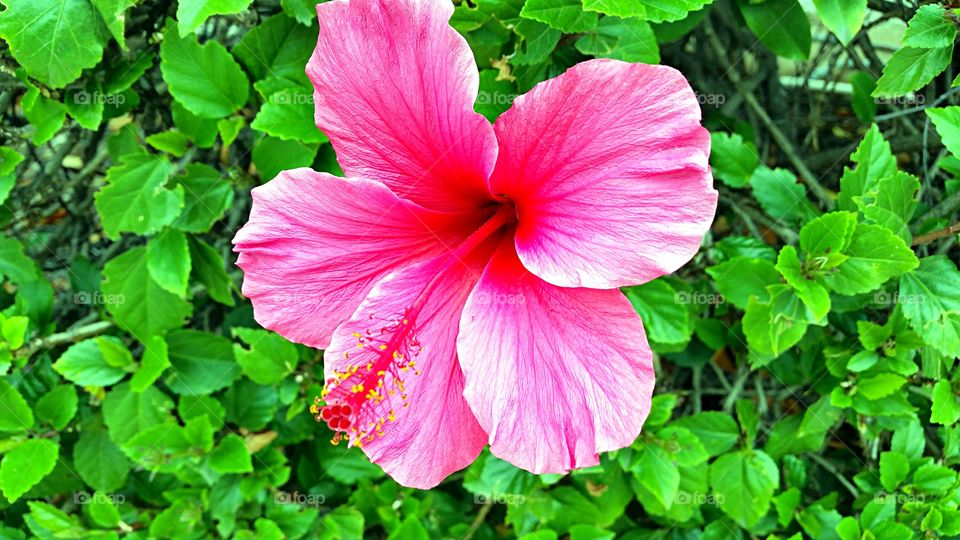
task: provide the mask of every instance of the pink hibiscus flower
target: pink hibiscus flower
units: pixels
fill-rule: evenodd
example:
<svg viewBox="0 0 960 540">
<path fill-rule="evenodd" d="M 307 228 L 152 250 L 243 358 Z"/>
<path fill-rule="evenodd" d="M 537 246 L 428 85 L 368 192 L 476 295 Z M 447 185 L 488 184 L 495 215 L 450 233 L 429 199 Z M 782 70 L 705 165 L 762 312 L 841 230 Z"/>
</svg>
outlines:
<svg viewBox="0 0 960 540">
<path fill-rule="evenodd" d="M 642 323 L 618 287 L 645 282 L 676 270 L 694 255 L 713 218 L 717 199 L 708 165 L 709 135 L 701 126 L 699 104 L 684 77 L 673 68 L 602 60 L 585 61 L 519 97 L 493 126 L 473 109 L 479 86 L 478 69 L 466 41 L 447 24 L 454 8 L 448 0 L 336 0 L 319 5 L 319 40 L 306 71 L 315 86 L 316 124 L 329 136 L 347 179 L 305 169 L 289 170 L 254 190 L 251 217 L 233 241 L 244 273 L 243 293 L 252 300 L 257 322 L 291 340 L 325 349 L 324 405 L 316 415 L 403 485 L 427 489 L 472 462 L 487 443 L 493 454 L 534 473 L 560 473 L 598 463 L 598 453 L 628 446 L 636 439 L 648 414 L 655 375 Z"/>
</svg>

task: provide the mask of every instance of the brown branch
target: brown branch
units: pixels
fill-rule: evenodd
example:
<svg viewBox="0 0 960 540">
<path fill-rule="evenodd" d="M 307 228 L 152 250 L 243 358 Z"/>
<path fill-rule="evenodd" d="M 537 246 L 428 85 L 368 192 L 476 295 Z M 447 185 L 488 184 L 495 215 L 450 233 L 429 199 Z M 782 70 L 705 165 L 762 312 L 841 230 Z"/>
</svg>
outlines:
<svg viewBox="0 0 960 540">
<path fill-rule="evenodd" d="M 960 234 L 960 221 L 948 227 L 918 236 L 913 239 L 912 244 L 915 246 L 929 243 L 939 239 L 951 236 L 955 234 Z"/>
</svg>

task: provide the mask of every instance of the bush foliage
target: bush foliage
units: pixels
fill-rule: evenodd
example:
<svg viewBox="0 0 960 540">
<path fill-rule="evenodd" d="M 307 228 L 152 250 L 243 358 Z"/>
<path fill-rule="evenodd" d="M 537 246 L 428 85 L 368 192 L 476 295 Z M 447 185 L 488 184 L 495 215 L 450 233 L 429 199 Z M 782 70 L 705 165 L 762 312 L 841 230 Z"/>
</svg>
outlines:
<svg viewBox="0 0 960 540">
<path fill-rule="evenodd" d="M 625 291 L 646 325 L 656 355 L 658 380 L 653 412 L 634 446 L 602 456 L 601 466 L 567 475 L 531 475 L 484 452 L 477 462 L 430 492 L 400 488 L 357 450 L 329 444 L 331 435 L 307 411 L 323 379 L 321 354 L 258 327 L 238 287 L 242 278 L 228 244 L 250 209 L 249 190 L 285 169 L 308 166 L 342 175 L 326 137 L 313 126 L 311 89 L 303 71 L 316 39 L 313 2 L 300 0 L 4 0 L 0 18 L 0 374 L 0 538 L 501 538 L 550 539 L 733 538 L 904 539 L 960 536 L 960 402 L 960 271 L 957 267 L 957 210 L 960 206 L 960 117 L 952 59 L 959 13 L 948 5 L 882 0 L 489 0 L 457 0 L 452 25 L 469 41 L 482 73 L 477 109 L 493 120 L 535 84 L 593 56 L 674 65 L 691 80 L 713 138 L 711 162 L 721 196 L 716 221 L 697 258 L 676 274 Z"/>
</svg>

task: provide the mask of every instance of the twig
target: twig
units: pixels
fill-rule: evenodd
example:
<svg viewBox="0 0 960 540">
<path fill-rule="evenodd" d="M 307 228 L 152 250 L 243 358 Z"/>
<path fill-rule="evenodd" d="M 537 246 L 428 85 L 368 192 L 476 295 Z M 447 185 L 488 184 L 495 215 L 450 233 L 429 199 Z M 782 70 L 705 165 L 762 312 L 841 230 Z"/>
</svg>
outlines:
<svg viewBox="0 0 960 540">
<path fill-rule="evenodd" d="M 811 453 L 807 455 L 816 463 L 836 477 L 840 484 L 844 486 L 853 496 L 855 498 L 859 496 L 859 491 L 833 464 L 818 454 Z"/>
<path fill-rule="evenodd" d="M 113 327 L 113 323 L 108 321 L 100 321 L 94 323 L 78 327 L 59 333 L 53 334 L 47 337 L 34 339 L 29 345 L 16 351 L 18 357 L 30 356 L 37 351 L 43 349 L 49 349 L 57 346 L 76 342 L 102 333 Z"/>
<path fill-rule="evenodd" d="M 716 56 L 724 69 L 728 77 L 747 104 L 761 120 L 780 148 L 787 156 L 811 191 L 820 201 L 825 208 L 829 209 L 834 206 L 834 198 L 827 189 L 823 187 L 787 138 L 771 118 L 752 92 L 747 89 L 743 83 L 740 73 L 734 69 L 713 27 L 709 17 L 704 21 L 704 30 Z"/>
<path fill-rule="evenodd" d="M 912 244 L 915 246 L 929 243 L 942 238 L 951 236 L 955 234 L 960 234 L 960 221 L 948 227 L 918 236 L 913 239 Z"/>
<path fill-rule="evenodd" d="M 484 522 L 492 507 L 492 502 L 488 499 L 481 508 L 477 515 L 466 532 L 461 538 L 461 540 L 471 540 L 479 528 Z"/>
<path fill-rule="evenodd" d="M 925 111 L 927 109 L 935 107 L 948 99 L 959 91 L 960 91 L 960 87 L 955 87 L 941 95 L 935 100 L 929 104 L 909 108 L 877 116 L 873 119 L 877 123 L 895 119 L 907 115 L 917 112 Z"/>
</svg>

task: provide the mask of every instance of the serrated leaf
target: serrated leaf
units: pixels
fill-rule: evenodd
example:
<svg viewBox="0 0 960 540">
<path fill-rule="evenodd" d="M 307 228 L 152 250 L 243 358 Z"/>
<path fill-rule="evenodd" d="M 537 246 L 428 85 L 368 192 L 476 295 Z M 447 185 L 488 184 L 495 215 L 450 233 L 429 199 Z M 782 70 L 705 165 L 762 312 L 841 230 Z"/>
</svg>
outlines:
<svg viewBox="0 0 960 540">
<path fill-rule="evenodd" d="M 217 41 L 209 41 L 200 46 L 193 36 L 183 38 L 177 36 L 176 25 L 172 25 L 161 44 L 161 72 L 168 85 L 170 94 L 188 110 L 198 116 L 205 118 L 221 118 L 229 115 L 244 105 L 249 97 L 249 83 L 243 71 L 226 48 Z"/>
<path fill-rule="evenodd" d="M 749 182 L 753 173 L 759 162 L 758 154 L 752 142 L 744 141 L 741 135 L 714 131 L 711 135 L 711 147 L 710 162 L 714 175 L 728 185 L 735 188 L 745 187 Z"/>
<path fill-rule="evenodd" d="M 253 0 L 192 0 L 178 2 L 177 19 L 179 23 L 179 33 L 181 37 L 191 34 L 211 16 L 238 13 L 247 9 Z"/>
<path fill-rule="evenodd" d="M 18 390 L 3 379 L 0 379 L 0 431 L 7 432 L 18 432 L 25 431 L 33 427 L 34 421 L 33 413 L 26 401 Z"/>
<path fill-rule="evenodd" d="M 850 244 L 844 252 L 848 258 L 833 271 L 824 276 L 825 283 L 834 291 L 848 295 L 864 293 L 875 290 L 889 279 L 910 271 L 917 267 L 918 261 L 912 250 L 898 237 L 889 230 L 881 226 L 861 223 L 855 229 Z"/>
<path fill-rule="evenodd" d="M 665 280 L 658 279 L 639 286 L 626 288 L 624 292 L 634 308 L 645 322 L 645 327 L 651 340 L 664 344 L 685 343 L 691 338 L 693 330 L 690 321 L 689 313 L 683 302 L 679 292 Z"/>
<path fill-rule="evenodd" d="M 597 25 L 597 13 L 585 11 L 581 0 L 528 0 L 524 5 L 520 13 L 521 16 L 547 24 L 565 33 L 575 33 L 584 32 Z"/>
<path fill-rule="evenodd" d="M 210 455 L 210 467 L 214 470 L 222 474 L 234 474 L 252 472 L 253 470 L 251 455 L 245 446 L 242 438 L 235 434 L 231 433 L 224 437 Z"/>
<path fill-rule="evenodd" d="M 880 455 L 879 464 L 880 481 L 884 488 L 889 492 L 893 492 L 902 481 L 905 480 L 910 470 L 909 460 L 902 453 L 892 452 L 884 452 Z"/>
<path fill-rule="evenodd" d="M 132 465 L 116 444 L 112 441 L 107 432 L 101 430 L 85 430 L 81 432 L 80 437 L 73 449 L 73 463 L 77 472 L 87 485 L 98 491 L 112 492 L 123 487 Z"/>
<path fill-rule="evenodd" d="M 126 50 L 125 34 L 125 13 L 127 9 L 135 5 L 138 0 L 91 0 L 92 4 L 96 7 L 110 33 L 122 49 Z"/>
<path fill-rule="evenodd" d="M 106 339 L 113 340 L 117 338 L 111 338 L 92 338 L 73 345 L 67 349 L 53 365 L 53 369 L 68 380 L 79 386 L 96 386 L 103 387 L 112 385 L 122 379 L 126 373 L 123 369 L 113 366 L 106 362 L 97 339 Z"/>
<path fill-rule="evenodd" d="M 766 213 L 776 220 L 791 223 L 799 223 L 816 217 L 817 211 L 807 198 L 805 187 L 798 182 L 795 174 L 785 169 L 770 169 L 766 167 L 759 167 L 754 170 L 749 182 L 754 194 Z"/>
<path fill-rule="evenodd" d="M 960 356 L 960 273 L 954 263 L 946 257 L 938 255 L 921 259 L 917 269 L 902 276 L 900 280 L 898 299 L 904 315 L 910 322 L 911 327 L 931 346 L 945 355 L 952 357 Z"/>
<path fill-rule="evenodd" d="M 146 154 L 127 154 L 122 159 L 121 164 L 108 168 L 106 180 L 107 185 L 95 194 L 95 203 L 104 231 L 110 238 L 117 239 L 123 231 L 139 234 L 150 234 L 173 222 L 182 209 L 184 202 L 183 188 L 177 187 L 168 190 L 165 186 L 169 176 L 173 170 L 173 165 L 163 157 Z"/>
<path fill-rule="evenodd" d="M 934 125 L 945 147 L 955 156 L 960 156 L 960 105 L 940 108 L 929 108 L 925 111 L 928 116 Z"/>
<path fill-rule="evenodd" d="M 920 7 L 908 23 L 908 26 L 904 34 L 902 43 L 903 47 L 931 48 L 952 47 L 956 36 L 956 28 L 955 23 L 947 14 L 946 10 L 938 5 L 926 5 Z"/>
<path fill-rule="evenodd" d="M 41 0 L 21 1 L 5 0 L 8 9 L 0 13 L 0 36 L 10 45 L 10 51 L 19 64 L 23 66 L 31 76 L 54 88 L 61 88 L 79 78 L 83 69 L 92 68 L 100 62 L 108 35 L 94 8 L 88 0 Z"/>
<path fill-rule="evenodd" d="M 659 63 L 660 59 L 659 47 L 653 30 L 648 22 L 636 17 L 623 19 L 612 16 L 605 16 L 596 25 L 574 44 L 581 53 L 601 58 L 609 58 L 632 62 L 638 62 L 654 64 Z"/>
<path fill-rule="evenodd" d="M 136 434 L 153 426 L 167 422 L 172 419 L 170 412 L 173 406 L 172 401 L 162 392 L 155 387 L 148 387 L 142 392 L 136 392 L 132 391 L 129 384 L 123 383 L 115 387 L 108 393 L 103 401 L 103 417 L 111 439 L 118 444 L 122 444 Z"/>
<path fill-rule="evenodd" d="M 646 20 L 654 23 L 676 21 L 683 19 L 689 12 L 699 10 L 705 5 L 709 4 L 713 0 L 583 0 L 584 9 L 622 17 L 641 17 Z"/>
<path fill-rule="evenodd" d="M 234 327 L 232 331 L 235 337 L 240 338 L 248 347 L 235 343 L 233 347 L 236 360 L 248 377 L 258 384 L 271 385 L 279 383 L 296 368 L 299 359 L 297 350 L 294 345 L 275 333 L 260 329 L 238 327 Z"/>
<path fill-rule="evenodd" d="M 951 425 L 960 420 L 960 404 L 957 396 L 954 392 L 950 381 L 944 380 L 940 380 L 935 384 L 932 395 L 932 410 L 930 419 L 932 423 L 944 425 Z"/>
<path fill-rule="evenodd" d="M 767 260 L 738 256 L 705 270 L 713 278 L 716 287 L 725 299 L 741 309 L 745 309 L 751 297 L 755 297 L 763 301 L 769 300 L 767 286 L 778 283 L 780 279 L 774 264 Z"/>
<path fill-rule="evenodd" d="M 891 97 L 900 96 L 919 89 L 926 85 L 946 68 L 950 61 L 953 51 L 953 46 L 930 49 L 923 48 L 905 47 L 897 50 L 884 67 L 882 74 L 873 93 L 874 97 Z"/>
<path fill-rule="evenodd" d="M 862 196 L 867 190 L 873 188 L 880 179 L 894 174 L 897 170 L 896 163 L 889 144 L 883 137 L 878 127 L 875 123 L 865 134 L 856 151 L 852 154 L 851 160 L 857 165 L 853 168 L 845 168 L 840 181 L 840 192 L 838 196 L 838 209 L 852 211 L 858 210 L 853 197 Z"/>
<path fill-rule="evenodd" d="M 252 128 L 284 140 L 295 140 L 307 143 L 323 143 L 328 142 L 326 135 L 314 124 L 313 115 L 314 108 L 312 100 L 303 100 L 295 99 L 300 96 L 309 95 L 309 91 L 292 89 L 285 89 L 273 94 L 261 108 L 251 125 Z"/>
<path fill-rule="evenodd" d="M 173 392 L 183 395 L 206 395 L 230 385 L 240 374 L 240 368 L 235 361 L 231 340 L 218 335 L 194 330 L 177 330 L 167 335 L 169 359 L 171 366 L 164 378 L 167 385 Z"/>
<path fill-rule="evenodd" d="M 5 498 L 10 502 L 14 502 L 46 476 L 52 472 L 56 464 L 59 453 L 59 445 L 54 441 L 47 439 L 29 439 L 5 454 L 0 462 L 0 487 Z"/>
<path fill-rule="evenodd" d="M 55 387 L 39 399 L 34 407 L 37 420 L 48 424 L 56 430 L 63 430 L 77 413 L 78 399 L 75 385 L 64 384 Z"/>
<path fill-rule="evenodd" d="M 718 498 L 720 509 L 742 526 L 750 527 L 757 523 L 768 511 L 775 489 L 779 484 L 779 471 L 775 462 L 764 452 L 756 450 L 726 454 L 717 459 L 710 467 L 710 484 L 716 494 L 722 496 Z"/>
<path fill-rule="evenodd" d="M 184 193 L 184 209 L 172 226 L 184 232 L 203 233 L 209 231 L 217 221 L 221 220 L 234 201 L 234 192 L 232 184 L 221 173 L 209 166 L 201 163 L 193 163 L 186 166 L 184 175 L 176 179 L 177 185 L 182 186 Z"/>
<path fill-rule="evenodd" d="M 186 317 L 192 313 L 192 305 L 159 286 L 150 276 L 147 266 L 146 247 L 137 247 L 107 262 L 103 272 L 105 280 L 102 284 L 102 290 L 107 302 L 106 308 L 118 325 L 132 333 L 137 340 L 143 341 L 151 336 L 161 335 L 167 331 L 182 326 Z"/>
</svg>

